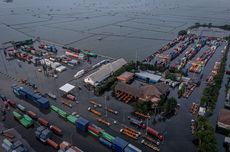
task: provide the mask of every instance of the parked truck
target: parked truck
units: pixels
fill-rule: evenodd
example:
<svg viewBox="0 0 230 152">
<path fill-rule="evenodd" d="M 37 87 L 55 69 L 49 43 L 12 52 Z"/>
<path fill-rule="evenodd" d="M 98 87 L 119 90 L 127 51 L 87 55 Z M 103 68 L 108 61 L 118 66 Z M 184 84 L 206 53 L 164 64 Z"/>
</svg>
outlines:
<svg viewBox="0 0 230 152">
<path fill-rule="evenodd" d="M 143 121 L 137 119 L 129 116 L 128 118 L 130 121 L 130 123 L 135 125 L 139 127 L 144 129 L 145 127 L 146 129 L 146 126 L 143 122 Z"/>
<path fill-rule="evenodd" d="M 159 133 L 159 132 L 152 128 L 148 127 L 146 129 L 148 134 L 149 134 L 155 137 L 161 141 L 165 140 L 164 139 L 164 136 Z"/>
</svg>

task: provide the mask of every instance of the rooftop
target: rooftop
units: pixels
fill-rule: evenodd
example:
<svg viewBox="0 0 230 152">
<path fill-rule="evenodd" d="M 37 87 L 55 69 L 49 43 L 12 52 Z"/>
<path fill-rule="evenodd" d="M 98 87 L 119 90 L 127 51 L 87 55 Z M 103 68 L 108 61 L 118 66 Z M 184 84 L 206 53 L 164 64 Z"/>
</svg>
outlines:
<svg viewBox="0 0 230 152">
<path fill-rule="evenodd" d="M 134 73 L 130 72 L 127 72 L 127 71 L 121 74 L 121 75 L 117 77 L 118 80 L 123 81 L 128 81 L 134 77 Z"/>
<path fill-rule="evenodd" d="M 225 109 L 221 109 L 219 113 L 218 120 L 218 126 L 226 129 L 230 129 L 230 110 Z"/>
</svg>

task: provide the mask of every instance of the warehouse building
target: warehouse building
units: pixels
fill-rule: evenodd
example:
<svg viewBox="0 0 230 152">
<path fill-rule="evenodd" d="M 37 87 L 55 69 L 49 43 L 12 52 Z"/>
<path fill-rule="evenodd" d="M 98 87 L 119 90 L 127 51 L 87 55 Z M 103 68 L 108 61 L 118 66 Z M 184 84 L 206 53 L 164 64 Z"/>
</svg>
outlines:
<svg viewBox="0 0 230 152">
<path fill-rule="evenodd" d="M 122 58 L 119 59 L 111 63 L 109 63 L 105 65 L 103 65 L 95 72 L 86 77 L 85 76 L 84 82 L 89 84 L 93 86 L 97 86 L 98 85 L 120 68 L 126 64 L 128 63 Z"/>
<path fill-rule="evenodd" d="M 221 109 L 219 113 L 217 125 L 218 127 L 223 129 L 230 130 L 230 110 L 225 109 Z"/>
<path fill-rule="evenodd" d="M 161 77 L 161 76 L 147 72 L 146 72 L 142 71 L 144 72 L 135 73 L 136 78 L 137 78 L 144 81 L 148 83 L 156 83 L 160 81 Z"/>
<path fill-rule="evenodd" d="M 167 96 L 169 93 L 169 86 L 163 83 L 159 83 L 152 85 L 147 84 L 143 85 L 133 85 L 127 84 L 123 82 L 118 82 L 116 86 L 115 87 L 115 94 L 118 100 L 120 100 L 126 102 L 126 103 L 133 100 L 137 101 L 138 100 L 149 102 L 156 104 L 160 101 L 162 95 L 163 96 Z"/>
</svg>

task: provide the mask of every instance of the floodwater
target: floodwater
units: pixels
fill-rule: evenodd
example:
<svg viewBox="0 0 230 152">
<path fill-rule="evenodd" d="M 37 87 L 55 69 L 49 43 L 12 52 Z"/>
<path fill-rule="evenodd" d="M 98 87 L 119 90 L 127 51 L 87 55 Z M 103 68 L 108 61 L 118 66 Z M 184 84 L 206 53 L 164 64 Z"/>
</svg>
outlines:
<svg viewBox="0 0 230 152">
<path fill-rule="evenodd" d="M 58 0 L 42 0 L 38 1 L 32 0 L 22 0 L 18 1 L 14 0 L 2 0 L 0 3 L 0 43 L 12 40 L 21 40 L 33 37 L 39 37 L 44 40 L 64 45 L 93 50 L 97 53 L 109 56 L 116 58 L 123 57 L 128 60 L 140 60 L 149 55 L 166 43 L 175 38 L 179 31 L 192 25 L 197 22 L 204 23 L 212 23 L 216 25 L 230 24 L 230 0 L 196 0 L 192 1 L 178 0 L 99 0 L 70 0 L 66 1 Z M 162 151 L 166 152 L 170 151 L 174 152 L 183 151 L 196 151 L 195 146 L 191 143 L 192 137 L 190 129 L 190 121 L 193 117 L 187 112 L 192 102 L 199 102 L 200 94 L 206 85 L 204 79 L 199 89 L 198 87 L 188 100 L 182 99 L 178 102 L 182 105 L 181 111 L 178 115 L 167 121 L 154 125 L 154 127 L 165 134 L 166 140 L 162 147 Z M 57 82 L 54 80 L 50 80 L 37 73 L 31 65 L 23 64 L 23 68 L 15 70 L 16 63 L 4 61 L 8 64 L 8 70 L 9 74 L 17 78 L 22 77 L 30 77 L 44 89 L 55 89 L 69 80 L 69 75 L 66 73 L 59 78 Z M 78 134 L 72 134 L 72 126 L 62 123 L 61 127 L 65 128 L 66 134 L 63 139 L 70 141 L 84 150 L 88 151 L 92 151 L 96 149 L 100 151 L 109 151 L 93 139 L 92 137 L 84 138 Z M 121 117 L 126 117 L 131 110 L 130 106 L 124 104 L 113 100 L 110 105 L 122 110 L 124 114 L 118 117 L 124 123 L 128 123 Z M 32 135 L 35 129 L 31 129 L 25 132 L 22 127 L 18 127 L 17 124 L 12 118 L 5 124 L 10 127 L 17 126 L 19 131 L 24 133 L 23 137 L 28 138 Z M 33 137 L 29 142 L 37 151 L 40 146 L 42 151 L 53 151 L 48 146 L 44 146 Z M 6 80 L 2 75 L 0 81 L 6 88 L 3 92 L 8 96 L 14 98 L 9 87 L 13 82 Z M 203 79 L 210 73 L 215 61 L 220 57 L 220 52 L 222 48 L 219 48 L 219 53 L 215 54 L 206 67 L 207 71 Z M 73 109 L 82 114 L 92 121 L 96 121 L 84 110 L 89 106 L 88 102 L 83 102 L 79 109 Z M 88 94 L 85 90 L 81 93 L 77 94 L 82 101 L 86 101 L 90 98 L 94 97 L 92 92 Z M 59 124 L 59 120 L 56 114 L 52 113 L 45 117 L 49 120 L 53 120 L 54 124 Z M 223 136 L 217 135 L 219 149 L 222 150 L 221 143 L 223 140 Z M 217 111 L 223 106 L 223 102 L 217 102 Z M 6 72 L 2 61 L 0 64 L 0 71 Z M 212 118 L 213 125 L 214 124 L 218 113 L 216 112 Z M 37 112 L 36 108 L 26 103 L 26 106 Z M 103 105 L 103 96 L 98 99 Z M 205 34 L 206 30 L 201 30 L 200 34 Z M 27 70 L 35 71 L 28 75 Z M 46 86 L 50 81 L 53 85 Z M 225 75 L 223 86 L 227 79 Z M 73 74 L 77 71 L 70 71 Z M 172 91 L 172 95 L 177 93 Z M 217 32 L 218 36 L 221 33 Z"/>
<path fill-rule="evenodd" d="M 19 40 L 39 36 L 43 39 L 58 43 L 81 48 L 86 48 L 94 50 L 98 53 L 114 57 L 124 57 L 130 60 L 141 59 L 150 54 L 175 37 L 180 30 L 192 25 L 197 22 L 204 23 L 212 23 L 216 25 L 230 24 L 230 0 L 196 0 L 192 1 L 178 0 L 99 0 L 70 0 L 66 1 L 60 0 L 42 0 L 38 1 L 32 0 L 29 1 L 25 0 L 15 1 L 17 0 L 0 0 L 0 42 L 4 42 L 10 40 Z M 103 40 L 98 40 L 99 36 Z"/>
</svg>

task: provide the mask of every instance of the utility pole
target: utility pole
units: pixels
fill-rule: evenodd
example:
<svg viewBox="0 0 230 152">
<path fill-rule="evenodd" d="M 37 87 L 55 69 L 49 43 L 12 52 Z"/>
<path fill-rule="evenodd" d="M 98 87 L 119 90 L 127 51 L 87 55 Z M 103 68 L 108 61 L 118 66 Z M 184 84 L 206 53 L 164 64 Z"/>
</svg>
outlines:
<svg viewBox="0 0 230 152">
<path fill-rule="evenodd" d="M 104 98 L 105 102 L 105 116 L 107 119 L 107 91 L 105 94 L 105 100 Z"/>
</svg>

